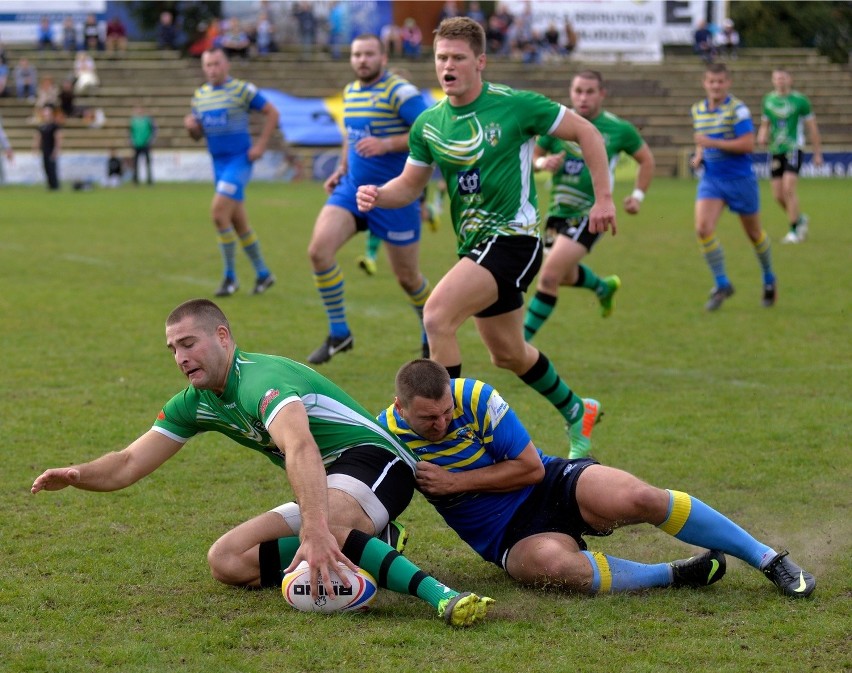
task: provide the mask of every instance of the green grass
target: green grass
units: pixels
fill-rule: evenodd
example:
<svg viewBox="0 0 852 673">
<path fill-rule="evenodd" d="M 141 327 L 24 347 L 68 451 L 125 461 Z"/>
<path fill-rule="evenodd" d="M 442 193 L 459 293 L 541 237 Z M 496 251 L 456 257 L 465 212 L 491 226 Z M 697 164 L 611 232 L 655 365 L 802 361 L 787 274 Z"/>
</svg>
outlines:
<svg viewBox="0 0 852 673">
<path fill-rule="evenodd" d="M 701 309 L 711 282 L 692 231 L 693 183 L 657 179 L 637 218 L 620 215 L 619 234 L 600 243 L 588 261 L 600 273 L 619 273 L 623 282 L 614 316 L 602 321 L 591 293 L 564 289 L 556 313 L 536 339 L 574 389 L 603 401 L 608 415 L 595 434 L 596 456 L 660 486 L 685 490 L 714 506 L 816 574 L 820 583 L 812 601 L 782 599 L 759 573 L 734 559 L 723 582 L 703 591 L 660 591 L 589 599 L 519 588 L 462 544 L 419 495 L 403 518 L 412 534 L 408 556 L 449 584 L 496 597 L 493 619 L 472 631 L 449 630 L 422 601 L 383 591 L 370 615 L 323 617 L 290 611 L 276 591 L 252 592 L 223 587 L 209 578 L 205 550 L 226 529 L 291 498 L 286 478 L 264 459 L 217 436 L 199 437 L 158 472 L 127 490 L 107 495 L 68 490 L 30 496 L 29 484 L 45 468 L 79 462 L 122 447 L 149 427 L 162 403 L 184 384 L 164 345 L 163 322 L 168 311 L 186 298 L 209 295 L 219 282 L 220 263 L 208 217 L 209 185 L 174 185 L 51 195 L 36 187 L 0 190 L 0 308 L 8 349 L 2 372 L 4 470 L 0 473 L 0 670 L 13 672 L 144 671 L 453 671 L 813 671 L 850 671 L 850 362 L 849 182 L 802 181 L 799 192 L 812 221 L 812 237 L 804 246 L 774 246 L 780 301 L 771 311 L 760 307 L 760 277 L 753 253 L 734 218 L 726 213 L 719 229 L 737 294 L 715 315 Z M 248 209 L 279 283 L 264 297 L 249 296 L 252 276 L 244 256 L 238 260 L 244 290 L 223 303 L 241 348 L 305 358 L 327 331 L 305 252 L 314 218 L 324 198 L 320 184 L 251 185 Z M 364 242 L 359 237 L 340 253 L 356 347 L 320 370 L 376 411 L 391 403 L 394 372 L 418 352 L 417 326 L 382 257 L 379 276 L 367 279 L 353 263 Z M 512 375 L 493 368 L 471 324 L 461 334 L 465 373 L 494 383 L 520 415 L 541 447 L 563 454 L 566 444 L 558 413 Z M 648 526 L 624 529 L 590 546 L 619 556 L 653 562 L 688 556 L 692 549 Z M 454 261 L 452 238 L 447 221 L 437 234 L 424 233 L 421 265 L 434 283 Z M 764 185 L 764 224 L 777 242 L 787 226 Z"/>
</svg>

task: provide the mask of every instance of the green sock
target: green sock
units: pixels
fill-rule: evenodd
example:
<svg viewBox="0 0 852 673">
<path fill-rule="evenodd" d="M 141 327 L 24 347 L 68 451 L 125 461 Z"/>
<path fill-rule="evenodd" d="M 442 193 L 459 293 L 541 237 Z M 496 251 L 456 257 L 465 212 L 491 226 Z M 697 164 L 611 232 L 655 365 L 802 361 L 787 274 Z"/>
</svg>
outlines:
<svg viewBox="0 0 852 673">
<path fill-rule="evenodd" d="M 382 239 L 368 231 L 366 241 L 365 256 L 371 260 L 376 260 L 378 252 L 381 245 Z"/>
<path fill-rule="evenodd" d="M 444 585 L 421 570 L 405 557 L 384 542 L 354 529 L 349 535 L 341 550 L 348 558 L 374 576 L 380 587 L 399 593 L 414 595 L 429 603 L 437 610 L 441 601 L 455 596 L 459 593 Z"/>
<path fill-rule="evenodd" d="M 537 290 L 528 307 L 524 320 L 525 341 L 530 341 L 549 317 L 555 308 L 557 301 L 557 297 Z"/>
<path fill-rule="evenodd" d="M 580 264 L 578 268 L 578 278 L 574 285 L 580 287 L 592 290 L 597 293 L 598 290 L 603 284 L 600 278 L 588 267 L 582 264 Z"/>
<path fill-rule="evenodd" d="M 572 424 L 583 418 L 584 412 L 584 405 L 582 399 L 575 395 L 565 382 L 561 378 L 550 361 L 543 353 L 539 352 L 539 357 L 535 364 L 524 374 L 519 376 L 522 381 L 548 399 L 551 403 L 562 415 L 568 424 Z"/>
</svg>

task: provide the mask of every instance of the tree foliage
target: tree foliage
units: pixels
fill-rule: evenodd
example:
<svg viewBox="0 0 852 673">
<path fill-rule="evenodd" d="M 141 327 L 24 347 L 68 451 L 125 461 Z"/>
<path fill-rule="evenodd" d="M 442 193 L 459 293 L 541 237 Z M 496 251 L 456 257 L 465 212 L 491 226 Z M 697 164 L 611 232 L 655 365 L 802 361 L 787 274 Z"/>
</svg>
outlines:
<svg viewBox="0 0 852 673">
<path fill-rule="evenodd" d="M 777 2 L 761 2 L 739 1 L 732 2 L 730 11 L 744 46 L 761 47 L 815 47 L 834 62 L 844 63 L 848 61 L 852 43 L 852 1 L 825 1 L 817 2 L 782 0 Z"/>
</svg>

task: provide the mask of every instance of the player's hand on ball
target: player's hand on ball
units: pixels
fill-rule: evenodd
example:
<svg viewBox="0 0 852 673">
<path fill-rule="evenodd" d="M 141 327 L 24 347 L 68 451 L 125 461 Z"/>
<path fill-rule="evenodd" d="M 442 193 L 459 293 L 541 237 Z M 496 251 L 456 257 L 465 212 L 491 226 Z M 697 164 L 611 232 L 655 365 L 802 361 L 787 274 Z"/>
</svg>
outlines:
<svg viewBox="0 0 852 673">
<path fill-rule="evenodd" d="M 360 212 L 368 212 L 375 208 L 379 190 L 378 186 L 374 185 L 361 185 L 356 192 L 356 204 Z"/>
<path fill-rule="evenodd" d="M 70 468 L 56 468 L 47 470 L 38 477 L 34 482 L 30 490 L 34 494 L 42 490 L 53 491 L 60 490 L 68 486 L 72 486 L 78 483 L 80 479 L 80 474 L 78 469 Z"/>
</svg>

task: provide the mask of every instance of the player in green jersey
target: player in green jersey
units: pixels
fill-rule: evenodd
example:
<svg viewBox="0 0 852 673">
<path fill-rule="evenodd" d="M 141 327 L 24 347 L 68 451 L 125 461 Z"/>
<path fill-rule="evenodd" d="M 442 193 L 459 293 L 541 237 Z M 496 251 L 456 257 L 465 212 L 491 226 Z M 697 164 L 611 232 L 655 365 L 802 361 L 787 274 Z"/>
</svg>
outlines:
<svg viewBox="0 0 852 673">
<path fill-rule="evenodd" d="M 596 243 L 600 235 L 591 233 L 588 227 L 588 212 L 594 202 L 593 184 L 583 157 L 576 145 L 550 136 L 541 136 L 534 151 L 534 168 L 553 173 L 547 229 L 554 233 L 554 242 L 538 277 L 537 290 L 527 310 L 524 325 L 526 339 L 530 341 L 554 310 L 560 285 L 589 289 L 595 293 L 600 303 L 602 317 L 610 316 L 614 306 L 614 296 L 621 283 L 618 276 L 599 277 L 581 261 Z M 635 127 L 630 123 L 603 109 L 605 89 L 601 73 L 586 69 L 574 76 L 570 91 L 572 105 L 575 112 L 591 122 L 602 134 L 610 164 L 611 177 L 614 182 L 614 170 L 620 153 L 625 152 L 636 160 L 638 168 L 634 191 L 623 200 L 625 212 L 636 215 L 652 180 L 655 166 L 653 154 Z"/>
<path fill-rule="evenodd" d="M 452 590 L 426 574 L 400 554 L 398 550 L 377 537 L 391 522 L 408 504 L 413 496 L 416 456 L 349 395 L 309 367 L 282 357 L 244 352 L 236 347 L 227 319 L 216 304 L 202 298 L 183 303 L 171 312 L 166 322 L 166 344 L 190 385 L 165 404 L 152 428 L 121 451 L 108 453 L 88 463 L 46 470 L 33 483 L 31 492 L 54 491 L 70 486 L 91 491 L 115 491 L 134 484 L 173 457 L 194 435 L 207 431 L 220 432 L 285 468 L 298 503 L 288 502 L 247 521 L 219 537 L 207 554 L 213 578 L 233 586 L 280 587 L 283 575 L 305 560 L 311 565 L 312 595 L 318 596 L 318 581 L 324 582 L 328 596 L 334 595 L 328 578 L 339 562 L 355 570 L 358 563 L 377 578 L 381 587 L 417 596 L 431 604 L 450 625 L 467 626 L 483 618 L 492 599 Z M 398 536 L 404 545 L 404 531 Z"/>
<path fill-rule="evenodd" d="M 771 157 L 771 184 L 774 198 L 788 216 L 790 228 L 783 240 L 784 243 L 798 243 L 804 241 L 808 232 L 808 217 L 801 212 L 797 192 L 797 183 L 803 155 L 802 148 L 805 139 L 804 132 L 806 128 L 813 150 L 813 162 L 817 167 L 823 164 L 820 134 L 810 101 L 805 95 L 792 89 L 792 76 L 784 69 L 775 69 L 772 74 L 773 92 L 764 95 L 762 106 L 762 117 L 757 139 L 758 146 L 767 146 Z"/>
<path fill-rule="evenodd" d="M 588 454 L 592 429 L 602 410 L 597 400 L 583 400 L 568 387 L 547 357 L 525 341 L 523 332 L 524 292 L 541 265 L 542 253 L 536 192 L 531 170 L 535 136 L 546 134 L 579 143 L 591 174 L 596 200 L 589 213 L 590 230 L 597 233 L 617 228 L 606 154 L 601 135 L 588 121 L 542 95 L 483 81 L 482 72 L 486 65 L 484 29 L 466 16 L 443 20 L 436 32 L 434 44 L 436 73 L 446 98 L 419 116 L 409 135 L 410 154 L 402 174 L 381 186 L 361 185 L 357 196 L 359 208 L 365 213 L 376 207 L 399 208 L 417 199 L 437 164 L 447 183 L 459 261 L 440 279 L 424 308 L 424 321 L 432 358 L 446 367 L 454 378 L 461 373 L 461 353 L 456 334 L 463 323 L 472 316 L 495 365 L 512 371 L 554 405 L 568 424 L 572 455 Z"/>
</svg>

